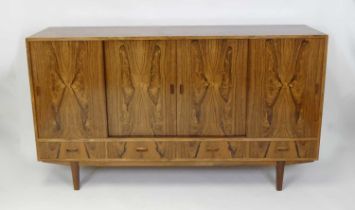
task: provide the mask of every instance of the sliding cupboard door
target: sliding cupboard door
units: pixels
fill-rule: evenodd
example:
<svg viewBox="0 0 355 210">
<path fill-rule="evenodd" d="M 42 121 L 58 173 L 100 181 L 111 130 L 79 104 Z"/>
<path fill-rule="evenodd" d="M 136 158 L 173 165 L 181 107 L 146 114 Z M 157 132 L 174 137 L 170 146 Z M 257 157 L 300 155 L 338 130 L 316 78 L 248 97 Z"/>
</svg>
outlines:
<svg viewBox="0 0 355 210">
<path fill-rule="evenodd" d="M 107 88 L 108 128 L 110 136 L 167 136 L 176 135 L 176 41 L 105 41 L 106 72 Z"/>
<path fill-rule="evenodd" d="M 247 60 L 248 40 L 184 40 L 177 42 L 177 66 L 178 84 L 177 107 L 177 134 L 183 136 L 244 136 L 246 131 L 245 126 L 246 116 Z"/>
</svg>

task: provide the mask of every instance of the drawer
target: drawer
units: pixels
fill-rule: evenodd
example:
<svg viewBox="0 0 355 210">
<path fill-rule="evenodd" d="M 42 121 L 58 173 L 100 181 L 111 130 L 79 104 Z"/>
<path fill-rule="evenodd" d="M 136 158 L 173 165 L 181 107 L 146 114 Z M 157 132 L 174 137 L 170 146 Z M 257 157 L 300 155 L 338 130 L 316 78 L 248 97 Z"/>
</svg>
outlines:
<svg viewBox="0 0 355 210">
<path fill-rule="evenodd" d="M 88 156 L 87 156 L 84 143 L 73 143 L 69 142 L 71 143 L 62 143 L 61 145 L 59 157 L 61 159 L 88 159 Z"/>
<path fill-rule="evenodd" d="M 250 142 L 249 151 L 251 158 L 260 158 L 281 159 L 287 159 L 310 158 L 317 158 L 317 141 L 260 141 L 258 142 Z"/>
<path fill-rule="evenodd" d="M 157 144 L 157 150 L 161 156 L 162 158 L 170 160 L 190 160 L 195 159 L 197 158 L 200 146 L 200 142 L 198 141 L 158 141 Z"/>
<path fill-rule="evenodd" d="M 61 143 L 55 142 L 38 142 L 37 145 L 37 149 L 38 159 L 59 159 L 60 153 L 60 149 Z"/>
<path fill-rule="evenodd" d="M 44 160 L 116 160 L 139 161 L 173 161 L 184 160 L 188 161 L 209 160 L 262 160 L 266 159 L 270 160 L 281 159 L 289 160 L 306 159 L 316 159 L 318 155 L 318 141 L 241 141 L 208 140 L 192 141 L 160 141 L 153 138 L 148 138 L 140 141 L 130 140 L 107 140 L 91 142 L 86 141 L 78 142 L 38 142 L 38 158 Z"/>
<path fill-rule="evenodd" d="M 247 156 L 247 152 L 246 148 L 247 142 L 238 142 L 216 141 L 154 141 L 152 138 L 152 141 L 135 141 L 119 142 L 121 141 L 107 142 L 108 158 L 113 159 L 140 160 L 188 160 L 211 159 L 224 159 L 243 158 Z"/>
<path fill-rule="evenodd" d="M 39 159 L 50 159 L 54 160 L 57 159 L 62 160 L 69 159 L 80 160 L 101 159 L 105 159 L 106 155 L 105 146 L 105 142 L 38 142 L 38 155 Z"/>
<path fill-rule="evenodd" d="M 149 141 L 134 141 L 130 142 L 126 142 L 126 151 L 122 156 L 123 159 L 131 160 L 129 159 L 138 160 L 158 160 L 162 158 L 157 149 L 157 146 L 155 142 Z"/>
<path fill-rule="evenodd" d="M 199 159 L 232 159 L 236 151 L 236 150 L 232 148 L 232 144 L 229 142 L 224 142 L 226 141 L 221 142 L 211 141 L 207 141 L 205 142 L 201 142 L 200 145 L 199 151 L 197 155 L 198 160 Z"/>
<path fill-rule="evenodd" d="M 205 159 L 206 160 L 223 160 L 239 158 L 244 158 L 247 156 L 247 152 L 246 148 L 247 142 L 238 141 L 205 140 L 207 141 L 194 141 L 182 143 L 183 142 L 178 142 L 175 144 L 179 145 L 176 153 L 181 154 L 185 154 L 178 158 L 183 158 L 201 160 Z"/>
<path fill-rule="evenodd" d="M 156 142 L 152 141 L 115 141 L 111 142 L 107 142 L 107 150 L 108 158 L 111 159 L 137 160 L 158 160 L 163 158 L 162 154 L 159 153 L 158 145 Z"/>
</svg>

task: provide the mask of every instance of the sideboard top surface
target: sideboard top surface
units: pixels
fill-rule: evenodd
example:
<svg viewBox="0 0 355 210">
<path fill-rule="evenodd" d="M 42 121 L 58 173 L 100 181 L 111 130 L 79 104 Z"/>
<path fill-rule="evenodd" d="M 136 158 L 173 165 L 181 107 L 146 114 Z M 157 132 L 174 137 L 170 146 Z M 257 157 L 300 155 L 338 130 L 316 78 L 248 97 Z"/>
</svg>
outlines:
<svg viewBox="0 0 355 210">
<path fill-rule="evenodd" d="M 49 27 L 27 38 L 28 41 L 49 40 L 98 40 L 117 39 L 121 40 L 128 39 L 185 39 L 197 38 L 199 39 L 224 38 L 238 39 L 249 38 L 266 38 L 270 37 L 274 38 L 281 37 L 289 37 L 289 38 L 301 36 L 312 37 L 326 36 L 327 35 L 306 25 L 227 25 L 221 26 L 132 26 L 110 27 Z"/>
</svg>

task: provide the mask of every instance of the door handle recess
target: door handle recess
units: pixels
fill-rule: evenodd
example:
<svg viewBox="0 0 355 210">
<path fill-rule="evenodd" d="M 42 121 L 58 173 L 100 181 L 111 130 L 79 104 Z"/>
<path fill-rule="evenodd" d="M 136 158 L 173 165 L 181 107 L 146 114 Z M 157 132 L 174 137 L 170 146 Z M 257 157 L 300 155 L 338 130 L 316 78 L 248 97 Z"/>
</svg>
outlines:
<svg viewBox="0 0 355 210">
<path fill-rule="evenodd" d="M 180 94 L 183 94 L 184 92 L 184 87 L 181 83 L 179 87 Z"/>
<path fill-rule="evenodd" d="M 172 84 L 170 84 L 170 93 L 173 94 L 175 93 L 175 86 Z"/>
</svg>

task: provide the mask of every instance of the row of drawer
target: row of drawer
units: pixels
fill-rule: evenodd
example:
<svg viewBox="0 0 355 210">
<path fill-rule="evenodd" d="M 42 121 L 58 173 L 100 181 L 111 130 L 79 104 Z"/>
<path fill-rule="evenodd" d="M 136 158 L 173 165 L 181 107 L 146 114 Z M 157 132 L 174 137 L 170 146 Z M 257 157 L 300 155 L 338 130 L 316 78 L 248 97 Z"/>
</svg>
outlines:
<svg viewBox="0 0 355 210">
<path fill-rule="evenodd" d="M 289 160 L 306 159 L 316 159 L 318 154 L 318 147 L 317 141 L 107 141 L 99 142 L 101 141 L 89 142 L 91 141 L 71 142 L 37 142 L 38 158 L 42 160 L 110 160 L 114 159 L 121 160 L 216 160 L 241 159 L 285 159 Z"/>
</svg>

